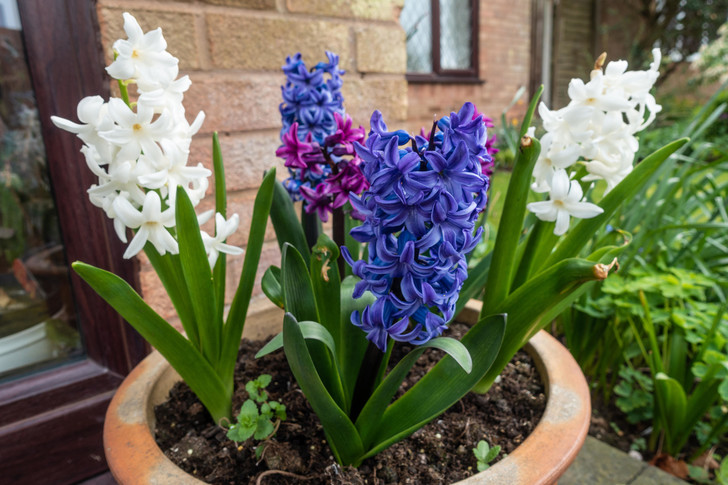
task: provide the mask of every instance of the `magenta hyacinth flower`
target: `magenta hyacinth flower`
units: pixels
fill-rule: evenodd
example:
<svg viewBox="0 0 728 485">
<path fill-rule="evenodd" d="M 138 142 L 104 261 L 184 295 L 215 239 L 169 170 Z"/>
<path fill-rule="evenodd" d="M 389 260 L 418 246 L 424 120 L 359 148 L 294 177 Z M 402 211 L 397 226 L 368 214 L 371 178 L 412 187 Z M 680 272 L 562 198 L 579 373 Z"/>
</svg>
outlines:
<svg viewBox="0 0 728 485">
<path fill-rule="evenodd" d="M 355 153 L 354 148 L 354 142 L 363 143 L 365 138 L 365 129 L 361 126 L 358 128 L 352 128 L 353 123 L 351 117 L 347 115 L 343 117 L 338 113 L 334 113 L 337 128 L 336 132 L 325 139 L 325 145 L 334 147 L 332 153 L 337 156 L 352 155 Z"/>
<path fill-rule="evenodd" d="M 299 139 L 298 134 L 298 123 L 294 122 L 291 126 L 288 132 L 283 134 L 282 139 L 283 144 L 276 151 L 276 155 L 284 160 L 285 166 L 294 169 L 307 169 L 309 165 L 303 157 L 314 150 L 314 144 L 310 133 L 307 134 L 303 140 Z"/>
<path fill-rule="evenodd" d="M 331 192 L 328 184 L 322 183 L 314 189 L 301 185 L 299 189 L 302 197 L 306 202 L 305 209 L 307 213 L 311 213 L 316 212 L 322 222 L 328 222 L 328 216 L 332 211 Z"/>
</svg>

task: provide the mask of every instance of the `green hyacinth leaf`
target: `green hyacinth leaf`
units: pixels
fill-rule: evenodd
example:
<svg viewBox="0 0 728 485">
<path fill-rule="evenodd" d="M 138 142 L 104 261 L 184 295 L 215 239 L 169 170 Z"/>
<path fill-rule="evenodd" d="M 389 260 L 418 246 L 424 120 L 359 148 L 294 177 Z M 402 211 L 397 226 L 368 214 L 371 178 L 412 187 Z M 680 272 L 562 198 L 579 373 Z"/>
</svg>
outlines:
<svg viewBox="0 0 728 485">
<path fill-rule="evenodd" d="M 275 169 L 271 169 L 264 177 L 255 199 L 249 235 L 242 270 L 237 289 L 232 301 L 225 325 L 221 360 L 223 369 L 220 374 L 226 382 L 232 382 L 236 362 L 236 358 L 254 285 L 266 230 L 267 221 L 271 208 L 275 178 Z"/>
<path fill-rule="evenodd" d="M 270 213 L 270 218 L 275 231 L 279 246 L 283 251 L 283 246 L 287 243 L 295 247 L 302 256 L 308 267 L 310 256 L 309 247 L 300 221 L 297 216 L 289 194 L 280 182 L 276 181 L 275 184 L 273 201 Z"/>
<path fill-rule="evenodd" d="M 357 463 L 364 450 L 357 429 L 346 414 L 331 396 L 318 373 L 315 367 L 299 325 L 293 315 L 286 313 L 283 326 L 283 335 L 285 354 L 292 372 L 297 382 L 322 424 L 332 451 L 339 462 L 345 465 Z"/>
<path fill-rule="evenodd" d="M 197 349 L 175 329 L 152 309 L 126 282 L 114 274 L 81 262 L 75 262 L 71 267 L 108 303 L 127 321 L 134 327 L 147 342 L 159 351 L 200 399 L 217 423 L 224 418 L 231 419 L 231 395 L 212 367 Z"/>
<path fill-rule="evenodd" d="M 363 443 L 367 446 L 371 444 L 373 434 L 377 429 L 378 422 L 408 373 L 417 360 L 427 348 L 436 348 L 444 351 L 454 359 L 466 373 L 470 373 L 472 369 L 472 359 L 466 347 L 458 340 L 445 337 L 439 337 L 416 347 L 400 360 L 388 375 L 382 381 L 364 406 L 355 424 L 361 435 Z"/>
<path fill-rule="evenodd" d="M 451 356 L 446 356 L 408 391 L 388 407 L 383 415 L 373 440 L 374 445 L 368 449 L 364 459 L 372 456 L 394 443 L 406 437 L 439 415 L 464 396 L 490 368 L 498 354 L 506 327 L 506 315 L 492 315 L 481 320 L 461 339 L 461 343 L 467 348 L 473 360 L 472 371 L 468 374 Z"/>
<path fill-rule="evenodd" d="M 267 296 L 270 301 L 280 308 L 284 308 L 284 301 L 281 283 L 281 271 L 279 267 L 275 266 L 271 266 L 266 269 L 261 282 L 261 286 L 263 293 Z"/>
<path fill-rule="evenodd" d="M 300 323 L 300 329 L 304 339 L 314 339 L 326 344 L 332 355 L 336 356 L 336 348 L 333 338 L 326 328 L 316 322 L 305 321 Z M 262 357 L 282 348 L 283 348 L 283 336 L 282 332 L 271 339 L 255 356 L 256 359 Z"/>
<path fill-rule="evenodd" d="M 210 364 L 217 369 L 220 362 L 222 330 L 222 322 L 215 319 L 218 314 L 216 307 L 216 298 L 211 269 L 207 257 L 194 207 L 184 187 L 178 186 L 176 196 L 176 209 L 175 214 L 181 266 L 198 326 L 199 337 L 203 354 Z"/>
</svg>

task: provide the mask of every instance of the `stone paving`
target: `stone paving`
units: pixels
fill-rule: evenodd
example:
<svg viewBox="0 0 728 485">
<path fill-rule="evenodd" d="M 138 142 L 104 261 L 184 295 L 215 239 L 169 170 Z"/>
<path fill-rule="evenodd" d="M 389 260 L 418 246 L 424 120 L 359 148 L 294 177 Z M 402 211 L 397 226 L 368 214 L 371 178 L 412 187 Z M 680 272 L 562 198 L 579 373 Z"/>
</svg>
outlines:
<svg viewBox="0 0 728 485">
<path fill-rule="evenodd" d="M 574 462 L 564 475 L 558 481 L 558 485 L 686 485 L 687 482 L 680 480 L 661 470 L 631 457 L 625 453 L 602 442 L 592 437 L 588 436 L 582 449 Z"/>
</svg>

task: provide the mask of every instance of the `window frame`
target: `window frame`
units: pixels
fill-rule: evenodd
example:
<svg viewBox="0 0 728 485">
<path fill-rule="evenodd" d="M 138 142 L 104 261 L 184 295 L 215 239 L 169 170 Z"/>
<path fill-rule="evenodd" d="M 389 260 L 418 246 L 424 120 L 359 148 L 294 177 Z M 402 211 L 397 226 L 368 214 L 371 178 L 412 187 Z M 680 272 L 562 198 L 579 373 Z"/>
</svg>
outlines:
<svg viewBox="0 0 728 485">
<path fill-rule="evenodd" d="M 440 21 L 440 0 L 431 0 L 432 61 L 432 73 L 426 73 L 406 72 L 406 80 L 411 83 L 454 83 L 481 84 L 485 82 L 479 78 L 479 12 L 480 0 L 470 0 L 471 12 L 471 69 L 442 69 L 440 62 L 441 47 L 440 42 L 441 38 Z"/>
<path fill-rule="evenodd" d="M 146 343 L 122 318 L 71 270 L 72 287 L 86 355 L 83 359 L 0 384 L 0 475 L 12 483 L 74 483 L 104 472 L 107 468 L 103 452 L 102 431 L 105 412 L 111 398 L 125 376 L 149 352 Z M 80 156 L 81 142 L 73 135 L 58 129 L 50 121 L 51 114 L 75 120 L 77 103 L 82 97 L 96 94 L 109 98 L 109 82 L 105 72 L 95 0 L 65 0 L 61 3 L 41 0 L 18 0 L 18 7 L 23 28 L 22 35 L 41 122 L 49 174 L 68 262 L 80 260 L 116 273 L 138 290 L 138 270 L 135 261 L 121 259 L 124 249 L 114 232 L 112 223 L 87 199 L 86 190 L 95 180 Z"/>
</svg>

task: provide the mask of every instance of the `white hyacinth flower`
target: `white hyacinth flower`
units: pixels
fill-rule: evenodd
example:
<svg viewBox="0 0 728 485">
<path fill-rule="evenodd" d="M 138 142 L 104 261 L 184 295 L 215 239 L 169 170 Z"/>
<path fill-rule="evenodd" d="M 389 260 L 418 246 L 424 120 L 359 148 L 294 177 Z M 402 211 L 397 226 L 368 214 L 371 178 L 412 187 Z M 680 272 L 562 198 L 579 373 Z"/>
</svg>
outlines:
<svg viewBox="0 0 728 485">
<path fill-rule="evenodd" d="M 113 48 L 117 55 L 113 63 L 106 68 L 109 75 L 118 80 L 126 80 L 133 79 L 139 81 L 153 83 L 165 86 L 174 80 L 178 72 L 178 60 L 166 51 L 167 44 L 164 39 L 160 28 L 144 33 L 135 18 L 130 13 L 124 13 L 124 29 L 128 37 L 127 40 L 119 39 L 114 43 Z"/>
<path fill-rule="evenodd" d="M 176 255 L 179 251 L 177 242 L 167 229 L 175 226 L 175 215 L 172 207 L 162 211 L 160 198 L 156 192 L 150 191 L 146 195 L 142 210 L 137 209 L 124 197 L 119 196 L 114 201 L 113 206 L 118 218 L 128 227 L 137 230 L 132 240 L 124 253 L 123 257 L 129 259 L 141 251 L 147 242 L 152 243 L 157 251 L 163 256 L 167 251 Z"/>
<path fill-rule="evenodd" d="M 134 201 L 134 203 L 140 206 L 146 201 L 146 193 L 138 186 L 138 173 L 136 161 L 127 161 L 111 164 L 107 175 L 99 178 L 100 184 L 91 187 L 88 191 L 90 197 L 110 198 L 114 198 L 122 192 L 128 194 L 126 198 Z"/>
<path fill-rule="evenodd" d="M 192 184 L 210 176 L 212 172 L 200 164 L 196 166 L 187 166 L 188 152 L 182 151 L 172 142 L 168 140 L 163 140 L 164 155 L 158 160 L 154 160 L 157 170 L 155 172 L 139 176 L 138 181 L 141 185 L 149 189 L 160 189 L 163 196 L 168 197 L 168 205 L 172 208 L 175 204 L 177 187 L 182 186 L 189 189 Z M 142 159 L 146 158 L 143 154 Z"/>
<path fill-rule="evenodd" d="M 568 94 L 571 101 L 569 106 L 580 107 L 587 107 L 594 110 L 611 111 L 623 111 L 632 108 L 633 104 L 618 93 L 612 92 L 606 89 L 603 85 L 603 76 L 601 70 L 593 71 L 592 79 L 586 83 L 579 79 L 572 79 L 568 88 Z"/>
<path fill-rule="evenodd" d="M 143 151 L 146 156 L 156 159 L 161 159 L 162 154 L 161 149 L 157 143 L 166 137 L 172 128 L 172 121 L 171 114 L 166 110 L 154 120 L 154 107 L 141 102 L 137 104 L 137 111 L 135 112 L 120 99 L 112 98 L 108 104 L 109 114 L 115 123 L 111 129 L 99 133 L 101 137 L 120 148 L 117 158 L 124 160 L 137 159 Z"/>
<path fill-rule="evenodd" d="M 639 147 L 635 134 L 653 122 L 656 115 L 661 109 L 650 92 L 659 74 L 658 70 L 661 58 L 659 48 L 653 51 L 654 60 L 647 71 L 627 71 L 627 61 L 610 62 L 602 71 L 603 56 L 598 60 L 588 82 L 572 78 L 568 88 L 570 101 L 567 106 L 555 111 L 549 110 L 543 102 L 538 107 L 546 133 L 541 140 L 542 150 L 534 168 L 532 189 L 537 192 L 549 192 L 552 200 L 530 204 L 528 208 L 543 220 L 556 221 L 555 234 L 563 234 L 568 228 L 569 217 L 595 217 L 595 205 L 580 201 L 583 193 L 576 180 L 568 183 L 569 177 L 565 170 L 581 160 L 587 171 L 582 181 L 604 180 L 606 184 L 605 194 L 612 190 L 632 171 L 634 159 Z"/>
<path fill-rule="evenodd" d="M 166 108 L 172 113 L 175 118 L 184 117 L 184 108 L 182 104 L 184 94 L 191 85 L 190 77 L 186 75 L 170 83 L 165 87 L 161 87 L 154 89 L 142 90 L 139 99 L 143 103 L 155 107 L 155 112 L 160 113 Z"/>
<path fill-rule="evenodd" d="M 541 153 L 534 167 L 533 176 L 535 180 L 531 187 L 534 192 L 548 192 L 551 187 L 551 180 L 556 170 L 568 168 L 576 162 L 579 156 L 579 148 L 575 145 L 571 145 L 564 147 L 553 145 L 553 137 L 551 133 L 546 133 L 541 140 Z"/>
<path fill-rule="evenodd" d="M 551 200 L 529 203 L 526 208 L 535 214 L 539 219 L 556 223 L 554 231 L 554 235 L 563 235 L 568 229 L 571 216 L 579 218 L 590 218 L 602 213 L 603 209 L 592 203 L 582 201 L 583 192 L 577 180 L 570 180 L 566 170 L 557 170 L 552 177 L 552 187 L 549 194 Z"/>
<path fill-rule="evenodd" d="M 234 214 L 226 221 L 222 214 L 218 213 L 215 216 L 215 236 L 214 238 L 202 230 L 201 233 L 202 239 L 206 250 L 208 254 L 208 261 L 212 269 L 215 265 L 220 252 L 232 255 L 239 255 L 244 253 L 244 249 L 224 243 L 224 241 L 237 230 L 239 223 L 239 218 L 237 214 Z"/>
<path fill-rule="evenodd" d="M 77 106 L 77 115 L 81 125 L 57 116 L 51 116 L 51 120 L 57 127 L 75 134 L 88 146 L 94 148 L 99 155 L 101 164 L 104 165 L 110 162 L 118 149 L 100 136 L 98 132 L 113 129 L 113 121 L 108 114 L 108 106 L 100 96 L 90 96 L 82 99 Z"/>
<path fill-rule="evenodd" d="M 160 254 L 178 253 L 178 242 L 169 230 L 175 226 L 174 208 L 177 188 L 183 187 L 195 207 L 206 196 L 212 172 L 201 164 L 188 165 L 189 150 L 192 138 L 200 129 L 206 115 L 201 111 L 191 123 L 187 121 L 182 100 L 191 83 L 188 75 L 178 79 L 178 60 L 166 51 L 166 43 L 159 28 L 145 34 L 132 15 L 124 13 L 124 26 L 128 39 L 115 41 L 116 60 L 106 69 L 110 75 L 126 84 L 135 83 L 139 97 L 136 102 L 114 98 L 105 103 L 99 96 L 84 98 L 76 108 L 80 124 L 54 116 L 53 121 L 58 127 L 75 134 L 84 142 L 82 151 L 88 167 L 99 180 L 88 189 L 90 203 L 103 209 L 108 217 L 114 221 L 114 228 L 121 241 L 127 242 L 127 229 L 135 230 L 135 234 L 124 254 L 124 258 L 132 258 L 150 242 Z M 223 242 L 237 229 L 239 219 L 236 214 L 227 221 L 217 214 L 215 237 L 203 234 L 211 266 L 217 260 L 219 253 L 241 254 L 243 250 Z M 210 218 L 214 211 L 198 215 L 199 224 Z"/>
</svg>

